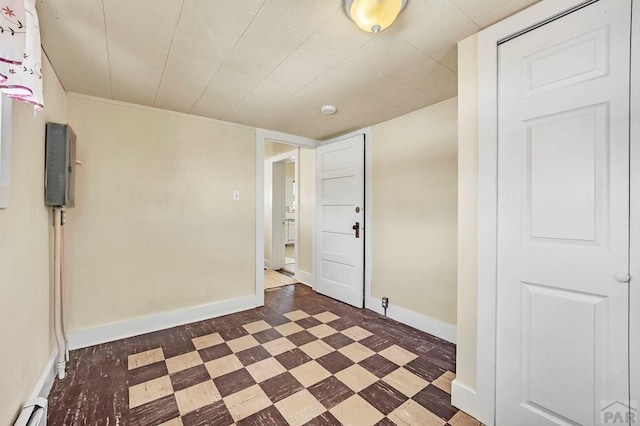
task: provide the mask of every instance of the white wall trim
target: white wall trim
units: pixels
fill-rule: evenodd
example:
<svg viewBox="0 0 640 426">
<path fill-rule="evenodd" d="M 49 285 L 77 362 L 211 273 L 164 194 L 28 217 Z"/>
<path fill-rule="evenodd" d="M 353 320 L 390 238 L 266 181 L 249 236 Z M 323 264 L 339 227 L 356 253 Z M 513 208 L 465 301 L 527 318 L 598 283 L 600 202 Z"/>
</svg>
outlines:
<svg viewBox="0 0 640 426">
<path fill-rule="evenodd" d="M 39 397 L 47 398 L 50 391 L 53 385 L 56 375 L 57 350 L 55 347 L 46 364 L 27 401 L 33 400 Z"/>
<path fill-rule="evenodd" d="M 259 304 L 256 296 L 247 296 L 240 298 L 206 304 L 174 311 L 166 312 L 98 326 L 68 332 L 69 349 L 73 350 L 156 331 L 230 314 L 255 308 Z"/>
<path fill-rule="evenodd" d="M 580 4 L 586 3 L 586 0 L 544 0 L 478 33 L 478 87 L 479 110 L 478 125 L 478 261 L 477 384 L 476 393 L 478 402 L 461 408 L 487 425 L 495 424 L 496 360 L 496 336 L 497 228 L 497 140 L 498 130 L 497 99 L 498 77 L 498 43 L 511 36 L 548 20 Z"/>
<path fill-rule="evenodd" d="M 372 232 L 371 228 L 372 220 L 372 206 L 373 194 L 372 185 L 373 177 L 372 170 L 373 156 L 372 151 L 373 147 L 372 136 L 372 129 L 370 126 L 365 128 L 351 132 L 347 134 L 321 142 L 321 145 L 325 145 L 343 140 L 358 135 L 364 135 L 365 163 L 365 181 L 364 232 L 365 241 L 364 246 L 364 304 L 366 308 L 368 298 L 371 298 L 372 290 Z M 318 267 L 315 255 L 314 258 L 314 274 L 318 273 Z M 316 245 L 317 238 L 315 238 L 314 245 L 314 250 L 318 251 Z"/>
<path fill-rule="evenodd" d="M 640 198 L 637 193 L 640 186 L 640 143 L 636 143 L 640 140 L 640 78 L 638 78 L 638 70 L 640 70 L 640 1 L 632 0 L 632 24 L 631 35 L 632 39 L 631 64 L 632 69 L 631 78 L 631 123 L 631 137 L 630 186 L 631 190 L 630 199 L 630 211 L 631 215 L 630 228 L 630 259 L 636 259 L 630 263 L 630 274 L 632 278 L 629 297 L 632 302 L 630 306 L 630 360 L 640 360 L 640 286 L 637 282 L 640 278 L 640 262 L 636 261 L 640 258 Z M 630 400 L 640 401 L 640 366 L 638 362 L 632 362 L 630 366 Z"/>
<path fill-rule="evenodd" d="M 262 129 L 256 129 L 256 188 L 255 225 L 256 233 L 255 238 L 256 246 L 255 250 L 256 256 L 255 263 L 256 267 L 255 288 L 255 297 L 257 306 L 264 306 L 264 267 L 265 263 L 264 242 L 264 177 L 264 149 L 266 140 L 282 143 L 300 147 L 315 148 L 319 142 L 308 138 Z"/>
<path fill-rule="evenodd" d="M 312 273 L 298 269 L 295 275 L 295 279 L 304 284 L 311 287 L 312 288 L 314 288 L 315 284 L 315 275 Z"/>
<path fill-rule="evenodd" d="M 397 305 L 391 305 L 387 311 L 387 316 L 392 319 L 452 343 L 456 343 L 456 326 L 428 316 Z M 381 306 L 381 299 L 371 296 L 366 299 L 366 308 L 371 310 L 380 314 L 385 314 Z"/>
<path fill-rule="evenodd" d="M 480 410 L 477 406 L 479 400 L 477 394 L 474 390 L 461 383 L 456 379 L 454 379 L 451 384 L 452 388 L 451 400 L 451 404 L 456 407 L 462 409 L 461 407 L 465 407 L 464 411 L 470 414 L 471 411 L 476 412 Z M 468 409 L 470 411 L 465 411 Z"/>
</svg>

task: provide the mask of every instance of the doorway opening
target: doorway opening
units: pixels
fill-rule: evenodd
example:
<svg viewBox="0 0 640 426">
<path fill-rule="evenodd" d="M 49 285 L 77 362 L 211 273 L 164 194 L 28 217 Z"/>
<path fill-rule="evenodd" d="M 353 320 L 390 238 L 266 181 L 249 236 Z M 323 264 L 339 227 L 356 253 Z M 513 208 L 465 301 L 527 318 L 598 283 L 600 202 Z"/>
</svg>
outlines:
<svg viewBox="0 0 640 426">
<path fill-rule="evenodd" d="M 265 290 L 295 283 L 298 263 L 298 195 L 299 187 L 296 183 L 298 179 L 298 147 L 274 141 L 265 141 L 265 165 L 264 169 L 265 177 L 265 221 L 264 225 L 265 255 Z"/>
</svg>

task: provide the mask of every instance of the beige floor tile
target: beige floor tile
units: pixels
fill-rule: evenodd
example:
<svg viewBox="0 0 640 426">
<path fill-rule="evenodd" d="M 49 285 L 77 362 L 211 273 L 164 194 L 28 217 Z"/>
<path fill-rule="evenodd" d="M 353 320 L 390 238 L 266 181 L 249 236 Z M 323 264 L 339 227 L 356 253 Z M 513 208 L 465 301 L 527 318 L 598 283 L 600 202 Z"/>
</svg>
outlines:
<svg viewBox="0 0 640 426">
<path fill-rule="evenodd" d="M 184 426 L 180 417 L 178 417 L 173 419 L 172 419 L 157 426 Z"/>
<path fill-rule="evenodd" d="M 226 342 L 227 344 L 234 353 L 240 352 L 247 349 L 257 346 L 260 344 L 252 335 L 246 335 Z"/>
<path fill-rule="evenodd" d="M 219 333 L 215 333 L 203 336 L 192 339 L 193 344 L 198 350 L 209 347 L 218 345 L 224 342 L 222 338 Z"/>
<path fill-rule="evenodd" d="M 273 404 L 264 392 L 257 384 L 246 389 L 223 398 L 223 400 L 233 419 L 233 420 L 237 422 Z"/>
<path fill-rule="evenodd" d="M 221 396 L 212 380 L 210 380 L 174 393 L 181 416 L 217 401 L 221 400 Z"/>
<path fill-rule="evenodd" d="M 393 345 L 385 349 L 378 354 L 397 364 L 402 366 L 413 360 L 418 356 L 409 351 L 396 345 Z"/>
<path fill-rule="evenodd" d="M 451 382 L 456 378 L 455 373 L 447 371 L 431 383 L 447 393 L 451 394 Z"/>
<path fill-rule="evenodd" d="M 365 426 L 374 425 L 382 419 L 385 416 L 361 397 L 356 394 L 331 409 L 330 413 L 344 425 Z"/>
<path fill-rule="evenodd" d="M 290 322 L 279 326 L 274 327 L 276 331 L 277 331 L 284 336 L 287 336 L 304 330 L 304 328 L 294 322 Z"/>
<path fill-rule="evenodd" d="M 253 364 L 246 367 L 247 370 L 258 384 L 268 379 L 276 376 L 280 374 L 285 372 L 287 370 L 274 358 L 268 358 Z"/>
<path fill-rule="evenodd" d="M 276 407 L 290 425 L 295 426 L 303 425 L 324 412 L 325 408 L 317 400 L 308 390 L 304 389 L 282 400 L 275 404 Z"/>
<path fill-rule="evenodd" d="M 254 334 L 268 329 L 272 327 L 271 326 L 263 320 L 259 320 L 248 324 L 243 325 L 244 329 L 251 334 Z"/>
<path fill-rule="evenodd" d="M 412 397 L 427 386 L 429 382 L 419 377 L 402 367 L 385 376 L 382 380 L 384 381 L 408 397 Z"/>
<path fill-rule="evenodd" d="M 198 365 L 203 364 L 203 362 L 198 352 L 194 351 L 189 353 L 166 359 L 166 363 L 168 371 L 170 374 L 190 368 Z"/>
<path fill-rule="evenodd" d="M 340 317 L 328 311 L 326 311 L 319 314 L 314 315 L 313 317 L 318 320 L 324 323 L 326 323 L 339 319 Z"/>
<path fill-rule="evenodd" d="M 355 326 L 348 329 L 342 331 L 340 332 L 353 340 L 358 341 L 359 341 L 372 335 L 372 333 L 358 326 Z"/>
<path fill-rule="evenodd" d="M 130 370 L 158 362 L 164 360 L 164 355 L 161 347 L 155 349 L 128 356 L 128 369 Z"/>
<path fill-rule="evenodd" d="M 378 381 L 378 377 L 368 371 L 359 365 L 356 364 L 335 374 L 336 379 L 337 378 L 355 392 L 359 392 Z"/>
<path fill-rule="evenodd" d="M 296 321 L 305 318 L 309 317 L 309 314 L 301 310 L 296 310 L 298 311 L 294 311 L 287 313 L 283 314 L 284 316 L 292 321 Z"/>
<path fill-rule="evenodd" d="M 309 332 L 320 339 L 334 334 L 338 332 L 337 331 L 331 327 L 325 324 L 321 324 L 314 327 L 308 329 L 308 333 Z"/>
<path fill-rule="evenodd" d="M 335 349 L 323 341 L 319 340 L 314 341 L 299 347 L 300 349 L 313 359 L 316 359 L 329 353 L 335 351 Z"/>
<path fill-rule="evenodd" d="M 169 376 L 162 376 L 162 377 L 136 385 L 129 388 L 129 408 L 133 408 L 158 399 L 173 393 L 173 387 Z"/>
<path fill-rule="evenodd" d="M 467 414 L 459 410 L 449 421 L 448 423 L 453 426 L 479 426 L 482 424 L 479 421 Z"/>
<path fill-rule="evenodd" d="M 342 354 L 346 356 L 354 362 L 358 363 L 371 356 L 376 353 L 359 343 L 356 342 L 351 344 L 340 349 L 339 350 Z"/>
<path fill-rule="evenodd" d="M 306 363 L 293 369 L 288 371 L 305 387 L 308 387 L 323 380 L 332 374 L 314 360 Z"/>
<path fill-rule="evenodd" d="M 272 356 L 275 356 L 293 349 L 297 346 L 293 344 L 293 343 L 284 337 L 265 343 L 263 346 Z"/>
<path fill-rule="evenodd" d="M 443 426 L 446 422 L 442 419 L 429 411 L 416 402 L 410 399 L 388 415 L 388 418 L 398 425 L 401 426 Z"/>
<path fill-rule="evenodd" d="M 216 378 L 229 373 L 237 370 L 244 367 L 243 365 L 236 356 L 232 354 L 218 359 L 212 360 L 204 364 L 212 378 Z"/>
</svg>

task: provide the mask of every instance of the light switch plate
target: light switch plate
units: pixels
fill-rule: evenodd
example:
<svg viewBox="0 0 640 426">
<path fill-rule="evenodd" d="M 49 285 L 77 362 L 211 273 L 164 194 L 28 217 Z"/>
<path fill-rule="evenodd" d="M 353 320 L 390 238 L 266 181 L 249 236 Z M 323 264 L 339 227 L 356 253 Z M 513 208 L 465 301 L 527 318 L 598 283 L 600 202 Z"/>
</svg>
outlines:
<svg viewBox="0 0 640 426">
<path fill-rule="evenodd" d="M 233 193 L 233 201 L 239 201 L 240 199 L 240 192 L 238 190 L 234 190 Z"/>
</svg>

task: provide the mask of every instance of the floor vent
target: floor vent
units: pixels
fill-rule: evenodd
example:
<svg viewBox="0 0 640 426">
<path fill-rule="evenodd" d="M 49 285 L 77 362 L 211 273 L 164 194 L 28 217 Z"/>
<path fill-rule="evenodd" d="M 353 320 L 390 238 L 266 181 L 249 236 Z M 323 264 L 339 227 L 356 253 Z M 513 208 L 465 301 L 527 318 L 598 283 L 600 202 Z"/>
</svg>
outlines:
<svg viewBox="0 0 640 426">
<path fill-rule="evenodd" d="M 13 426 L 46 426 L 47 402 L 46 398 L 36 398 L 25 405 L 20 415 Z"/>
</svg>

